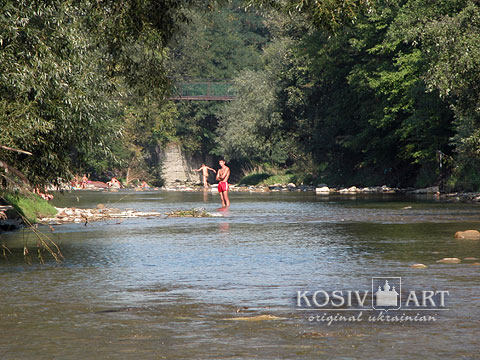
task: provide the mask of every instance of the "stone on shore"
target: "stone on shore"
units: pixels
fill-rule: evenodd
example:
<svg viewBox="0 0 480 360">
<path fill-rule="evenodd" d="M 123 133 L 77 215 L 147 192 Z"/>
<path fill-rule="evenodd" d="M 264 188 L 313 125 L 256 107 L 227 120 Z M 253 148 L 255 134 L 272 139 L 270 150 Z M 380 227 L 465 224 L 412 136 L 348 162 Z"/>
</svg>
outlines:
<svg viewBox="0 0 480 360">
<path fill-rule="evenodd" d="M 480 232 L 476 230 L 467 230 L 463 231 L 459 231 L 455 233 L 454 238 L 467 239 L 475 240 L 479 240 L 480 238 Z"/>
<path fill-rule="evenodd" d="M 352 187 L 344 189 L 339 190 L 339 193 L 351 194 L 355 194 L 360 191 L 359 190 L 356 186 L 352 186 Z"/>
<path fill-rule="evenodd" d="M 325 186 L 323 187 L 317 187 L 315 190 L 316 193 L 319 194 L 329 194 L 330 192 L 330 191 L 329 187 Z"/>
<path fill-rule="evenodd" d="M 462 261 L 458 258 L 444 258 L 435 262 L 438 262 L 436 263 L 453 264 L 457 264 L 461 262 Z"/>
<path fill-rule="evenodd" d="M 434 186 L 432 187 L 421 189 L 419 189 L 412 191 L 412 193 L 417 194 L 434 194 L 439 192 L 439 188 L 438 186 Z"/>
</svg>

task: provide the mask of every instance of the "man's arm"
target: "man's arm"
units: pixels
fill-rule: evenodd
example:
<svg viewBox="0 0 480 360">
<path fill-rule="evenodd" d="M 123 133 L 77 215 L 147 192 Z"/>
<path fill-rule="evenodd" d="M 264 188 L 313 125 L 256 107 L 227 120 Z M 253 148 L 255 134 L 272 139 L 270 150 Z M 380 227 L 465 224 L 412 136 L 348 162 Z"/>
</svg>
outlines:
<svg viewBox="0 0 480 360">
<path fill-rule="evenodd" d="M 226 173 L 225 173 L 223 178 L 222 181 L 228 182 L 228 181 L 230 174 L 230 169 L 227 167 Z"/>
<path fill-rule="evenodd" d="M 216 172 L 216 170 L 212 168 L 208 167 L 207 168 L 207 169 L 213 171 L 215 174 Z"/>
</svg>

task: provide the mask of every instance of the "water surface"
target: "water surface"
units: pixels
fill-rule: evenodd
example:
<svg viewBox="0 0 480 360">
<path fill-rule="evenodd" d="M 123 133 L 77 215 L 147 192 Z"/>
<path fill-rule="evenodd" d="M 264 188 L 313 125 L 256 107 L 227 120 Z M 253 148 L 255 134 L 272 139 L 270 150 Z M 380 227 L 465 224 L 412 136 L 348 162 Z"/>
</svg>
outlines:
<svg viewBox="0 0 480 360">
<path fill-rule="evenodd" d="M 110 220 L 87 224 L 68 224 L 57 226 L 50 236 L 61 248 L 66 259 L 59 265 L 49 258 L 44 266 L 35 259 L 35 237 L 28 231 L 2 234 L 1 240 L 13 253 L 0 260 L 1 301 L 0 316 L 0 358 L 5 359 L 128 359 L 198 359 L 359 358 L 477 358 L 480 345 L 479 267 L 464 261 L 460 264 L 437 264 L 436 260 L 446 257 L 480 257 L 480 241 L 453 239 L 455 231 L 480 228 L 479 206 L 472 204 L 448 204 L 425 199 L 390 196 L 328 197 L 307 193 L 270 193 L 264 194 L 232 193 L 232 207 L 220 218 L 162 218 Z M 436 323 L 420 324 L 327 324 L 307 321 L 309 314 L 296 309 L 294 300 L 297 290 L 338 289 L 369 289 L 374 276 L 402 277 L 402 286 L 412 289 L 441 289 L 450 291 L 448 311 L 439 312 Z M 218 211 L 219 197 L 208 193 L 122 192 L 115 193 L 78 191 L 55 198 L 57 206 L 95 207 L 99 203 L 118 208 L 165 212 L 202 206 L 213 213 Z M 226 320 L 240 316 L 254 316 L 263 314 L 276 316 L 282 319 L 252 322 Z M 30 246 L 32 266 L 23 257 L 24 242 Z M 410 269 L 413 263 L 425 263 L 428 269 Z"/>
</svg>

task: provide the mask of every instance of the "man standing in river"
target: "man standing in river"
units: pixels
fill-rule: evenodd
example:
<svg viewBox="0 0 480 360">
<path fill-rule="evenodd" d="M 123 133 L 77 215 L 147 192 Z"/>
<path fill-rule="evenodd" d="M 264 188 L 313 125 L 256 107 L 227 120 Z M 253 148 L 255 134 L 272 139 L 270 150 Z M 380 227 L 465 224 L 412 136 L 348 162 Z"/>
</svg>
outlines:
<svg viewBox="0 0 480 360">
<path fill-rule="evenodd" d="M 207 166 L 203 163 L 199 169 L 195 169 L 193 170 L 197 172 L 202 171 L 202 176 L 203 184 L 204 188 L 208 188 L 208 180 L 207 182 L 208 176 L 208 171 L 210 170 L 216 173 L 216 170 L 213 169 Z"/>
<path fill-rule="evenodd" d="M 230 169 L 225 165 L 225 161 L 223 159 L 219 161 L 220 168 L 217 173 L 216 179 L 219 181 L 218 188 L 222 203 L 222 207 L 228 207 L 230 206 L 230 202 L 228 196 L 228 181 L 230 174 Z"/>
</svg>

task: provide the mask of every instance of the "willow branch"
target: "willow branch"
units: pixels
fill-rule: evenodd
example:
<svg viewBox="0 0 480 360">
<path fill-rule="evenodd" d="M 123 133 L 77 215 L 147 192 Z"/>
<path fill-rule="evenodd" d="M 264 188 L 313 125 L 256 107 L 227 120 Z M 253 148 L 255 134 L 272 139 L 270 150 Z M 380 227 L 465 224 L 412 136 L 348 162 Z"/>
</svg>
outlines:
<svg viewBox="0 0 480 360">
<path fill-rule="evenodd" d="M 7 173 L 11 173 L 15 175 L 22 180 L 22 182 L 26 184 L 27 185 L 29 185 L 29 182 L 27 178 L 18 170 L 10 166 L 5 162 L 1 160 L 0 161 L 0 167 L 4 168 Z"/>
<path fill-rule="evenodd" d="M 24 150 L 16 149 L 6 146 L 2 145 L 1 146 L 0 144 L 0 148 L 11 151 L 13 151 L 24 154 L 29 155 L 33 155 L 32 153 Z"/>
</svg>

